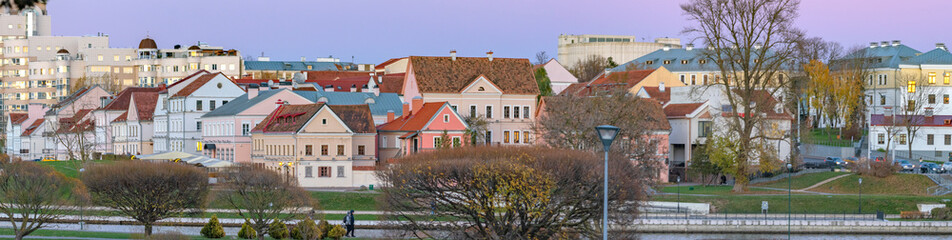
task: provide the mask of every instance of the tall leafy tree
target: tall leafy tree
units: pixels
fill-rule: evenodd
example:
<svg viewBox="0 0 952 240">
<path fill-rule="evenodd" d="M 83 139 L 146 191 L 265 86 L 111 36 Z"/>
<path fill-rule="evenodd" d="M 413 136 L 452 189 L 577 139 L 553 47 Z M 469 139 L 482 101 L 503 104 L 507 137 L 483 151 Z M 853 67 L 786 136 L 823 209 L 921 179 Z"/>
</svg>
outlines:
<svg viewBox="0 0 952 240">
<path fill-rule="evenodd" d="M 538 67 L 534 73 L 535 77 L 540 93 L 539 97 L 546 96 L 550 96 L 554 93 L 551 87 L 551 81 L 547 74 L 546 70 L 542 67 Z"/>
</svg>

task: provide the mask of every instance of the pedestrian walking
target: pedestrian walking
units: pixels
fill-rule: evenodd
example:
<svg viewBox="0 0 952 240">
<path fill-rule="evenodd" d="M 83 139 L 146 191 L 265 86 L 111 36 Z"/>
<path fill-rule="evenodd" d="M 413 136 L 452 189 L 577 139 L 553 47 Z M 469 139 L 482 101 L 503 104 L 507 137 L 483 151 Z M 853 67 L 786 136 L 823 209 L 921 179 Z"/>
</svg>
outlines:
<svg viewBox="0 0 952 240">
<path fill-rule="evenodd" d="M 345 226 L 346 230 L 345 237 L 355 237 L 354 233 L 355 225 L 354 210 L 350 210 L 346 216 L 344 218 L 343 222 Z"/>
</svg>

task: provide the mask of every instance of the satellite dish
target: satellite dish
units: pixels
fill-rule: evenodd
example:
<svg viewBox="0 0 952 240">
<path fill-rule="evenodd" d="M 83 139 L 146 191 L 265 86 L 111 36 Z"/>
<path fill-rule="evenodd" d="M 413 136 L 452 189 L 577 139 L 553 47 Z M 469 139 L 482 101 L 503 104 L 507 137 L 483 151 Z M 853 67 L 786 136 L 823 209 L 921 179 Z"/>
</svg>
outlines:
<svg viewBox="0 0 952 240">
<path fill-rule="evenodd" d="M 300 83 L 304 83 L 306 79 L 304 75 L 302 73 L 298 72 L 297 72 L 293 74 L 292 79 L 295 82 Z"/>
</svg>

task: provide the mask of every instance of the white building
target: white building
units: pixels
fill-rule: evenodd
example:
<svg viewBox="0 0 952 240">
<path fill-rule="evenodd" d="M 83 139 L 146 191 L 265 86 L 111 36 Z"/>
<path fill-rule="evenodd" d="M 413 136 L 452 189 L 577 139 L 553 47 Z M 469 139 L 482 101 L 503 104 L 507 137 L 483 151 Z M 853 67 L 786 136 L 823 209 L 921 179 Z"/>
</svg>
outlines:
<svg viewBox="0 0 952 240">
<path fill-rule="evenodd" d="M 159 93 L 153 117 L 154 121 L 154 152 L 178 151 L 195 154 L 202 154 L 202 148 L 200 144 L 202 137 L 202 124 L 200 120 L 201 116 L 223 105 L 237 97 L 242 95 L 246 92 L 232 80 L 221 73 L 214 73 L 200 72 L 172 84 L 164 91 Z"/>
<path fill-rule="evenodd" d="M 579 62 L 594 55 L 612 59 L 616 63 L 622 63 L 630 61 L 660 49 L 666 46 L 673 48 L 681 48 L 680 40 L 675 38 L 657 38 L 652 42 L 639 42 L 636 36 L 616 35 L 563 35 L 559 35 L 558 44 L 558 60 L 570 69 Z"/>
</svg>

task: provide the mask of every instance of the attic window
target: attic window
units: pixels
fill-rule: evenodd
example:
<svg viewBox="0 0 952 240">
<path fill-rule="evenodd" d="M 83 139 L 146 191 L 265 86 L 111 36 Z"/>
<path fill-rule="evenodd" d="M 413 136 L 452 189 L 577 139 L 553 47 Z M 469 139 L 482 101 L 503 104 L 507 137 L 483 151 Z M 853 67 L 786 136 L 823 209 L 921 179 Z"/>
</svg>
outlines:
<svg viewBox="0 0 952 240">
<path fill-rule="evenodd" d="M 327 119 L 322 119 L 322 124 L 326 125 L 327 123 Z"/>
<path fill-rule="evenodd" d="M 683 60 L 682 59 L 681 64 L 688 64 L 688 60 Z"/>
<path fill-rule="evenodd" d="M 706 62 L 706 60 L 702 59 L 703 60 L 699 60 L 699 64 L 705 64 Z"/>
<path fill-rule="evenodd" d="M 485 88 L 484 87 L 480 87 L 479 86 L 478 91 L 485 91 Z"/>
<path fill-rule="evenodd" d="M 449 116 L 448 114 L 444 114 L 443 117 L 443 121 L 444 123 L 448 123 L 449 121 Z"/>
<path fill-rule="evenodd" d="M 952 119 L 947 119 L 945 120 L 944 121 L 944 125 L 952 125 Z"/>
<path fill-rule="evenodd" d="M 647 65 L 652 65 L 653 63 L 653 61 L 649 61 L 651 60 L 647 61 L 644 63 Z"/>
<path fill-rule="evenodd" d="M 664 59 L 663 64 L 670 64 L 670 60 L 665 60 Z"/>
<path fill-rule="evenodd" d="M 220 90 L 223 86 L 223 84 L 222 83 L 218 83 L 217 86 Z"/>
</svg>

